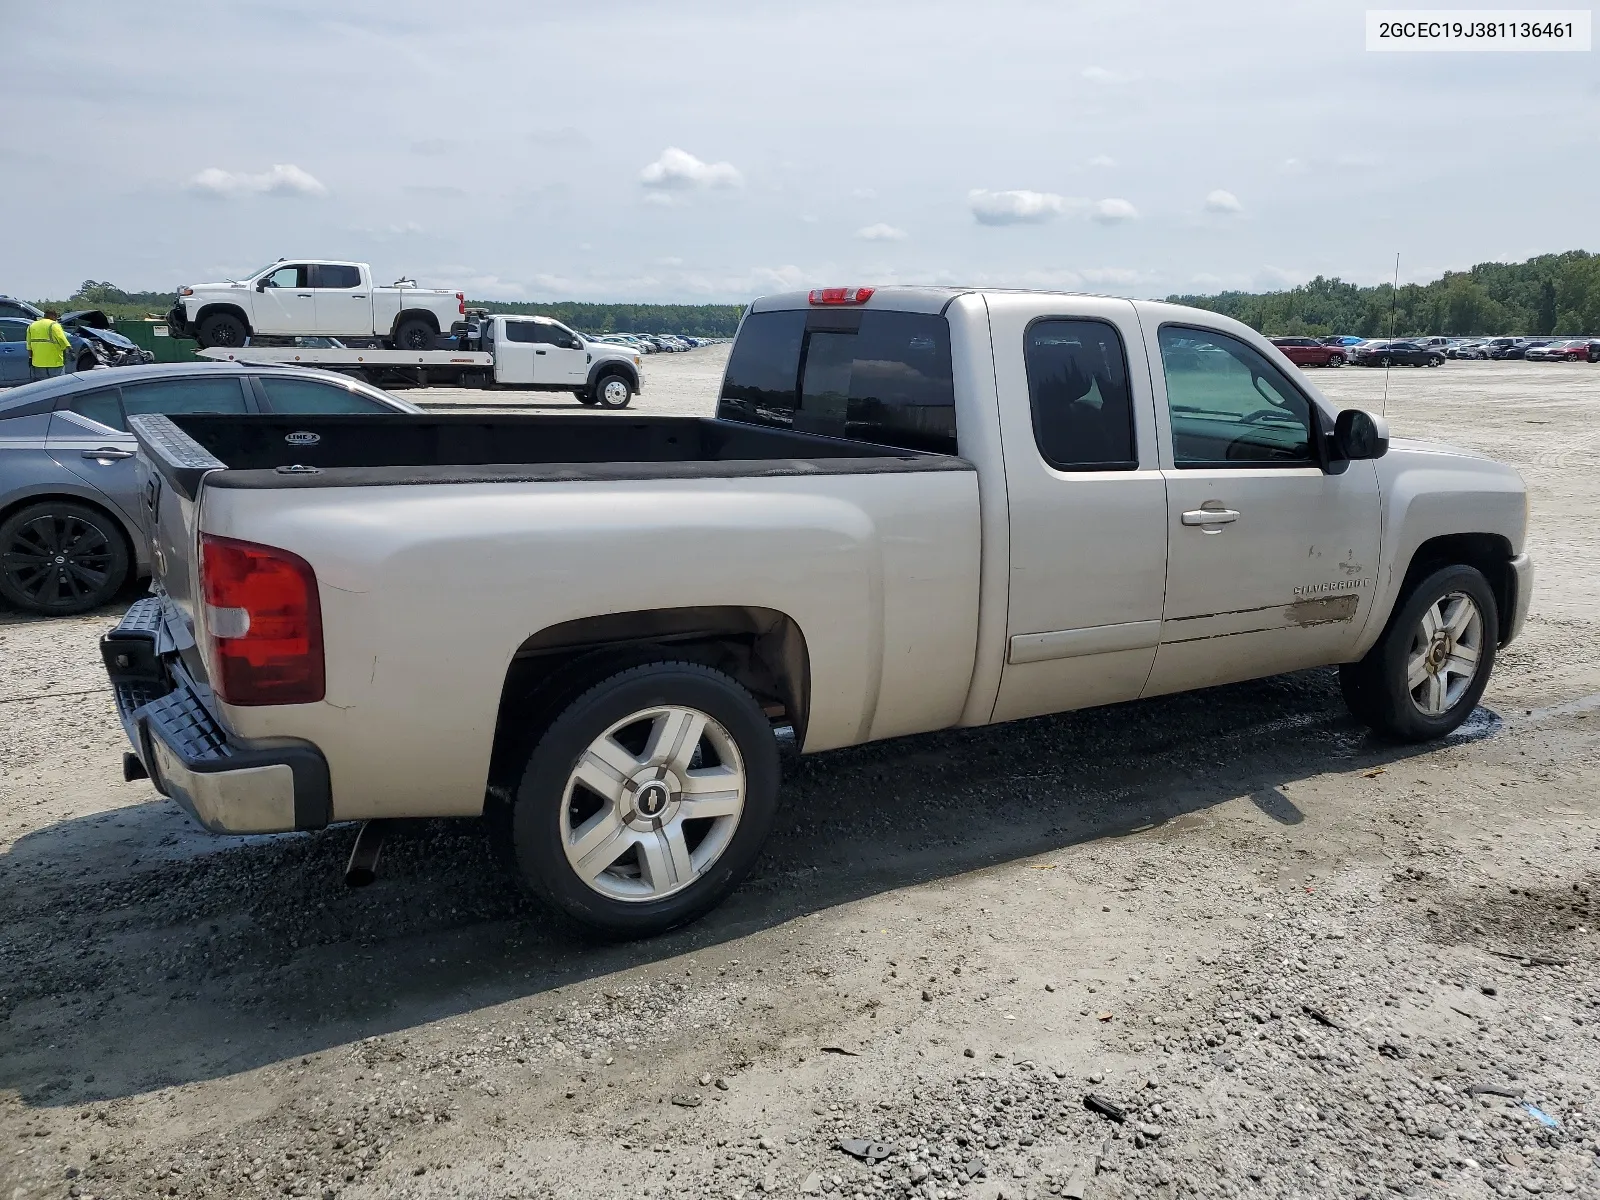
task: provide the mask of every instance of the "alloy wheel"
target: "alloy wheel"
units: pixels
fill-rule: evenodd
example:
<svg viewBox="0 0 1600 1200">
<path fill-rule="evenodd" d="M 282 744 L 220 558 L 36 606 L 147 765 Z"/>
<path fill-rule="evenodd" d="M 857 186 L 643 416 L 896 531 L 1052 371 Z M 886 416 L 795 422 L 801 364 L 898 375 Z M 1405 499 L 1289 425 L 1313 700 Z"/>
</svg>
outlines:
<svg viewBox="0 0 1600 1200">
<path fill-rule="evenodd" d="M 635 712 L 612 725 L 589 745 L 569 774 L 560 811 L 560 836 L 570 867 L 587 886 L 609 899 L 640 903 L 663 899 L 693 884 L 723 855 L 740 823 L 746 795 L 746 771 L 733 736 L 716 719 L 694 708 L 666 705 Z"/>
<path fill-rule="evenodd" d="M 1464 592 L 1450 592 L 1425 609 L 1414 631 L 1407 659 L 1406 687 L 1417 710 L 1426 716 L 1438 717 L 1452 709 L 1471 686 L 1479 665 L 1484 627 L 1483 617 L 1475 601 Z"/>
<path fill-rule="evenodd" d="M 105 532 L 92 523 L 74 514 L 43 514 L 17 528 L 0 556 L 0 566 L 15 591 L 43 611 L 79 604 L 87 598 L 109 591 L 116 554 Z"/>
</svg>

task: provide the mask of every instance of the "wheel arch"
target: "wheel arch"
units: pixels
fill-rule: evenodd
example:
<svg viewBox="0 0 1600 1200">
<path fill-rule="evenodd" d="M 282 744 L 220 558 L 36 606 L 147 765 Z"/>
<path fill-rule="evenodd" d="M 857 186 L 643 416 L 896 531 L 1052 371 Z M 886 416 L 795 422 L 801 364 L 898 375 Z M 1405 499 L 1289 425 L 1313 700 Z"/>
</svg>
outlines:
<svg viewBox="0 0 1600 1200">
<path fill-rule="evenodd" d="M 1422 542 L 1413 553 L 1394 601 L 1388 620 L 1392 620 L 1418 583 L 1432 573 L 1444 567 L 1460 564 L 1474 567 L 1484 575 L 1495 598 L 1498 614 L 1497 644 L 1504 644 L 1511 636 L 1514 620 L 1517 580 L 1512 564 L 1513 550 L 1510 540 L 1503 535 L 1483 532 L 1467 532 L 1440 535 Z"/>
<path fill-rule="evenodd" d="M 95 511 L 109 520 L 125 542 L 129 553 L 130 574 L 136 577 L 142 576 L 149 569 L 148 555 L 144 540 L 131 529 L 127 520 L 102 498 L 87 489 L 79 490 L 74 486 L 57 484 L 26 492 L 9 494 L 0 504 L 0 525 L 8 520 L 18 511 L 36 504 L 57 500 L 69 502 Z"/>
<path fill-rule="evenodd" d="M 620 374 L 627 380 L 632 391 L 637 394 L 640 390 L 640 378 L 636 367 L 628 360 L 607 358 L 592 364 L 588 373 L 587 386 L 592 390 L 604 375 L 612 373 Z"/>
<path fill-rule="evenodd" d="M 490 788 L 512 786 L 541 723 L 557 687 L 588 659 L 598 671 L 605 662 L 632 663 L 659 653 L 721 670 L 748 688 L 774 722 L 793 725 L 798 743 L 803 744 L 809 703 L 810 673 L 806 639 L 797 622 L 778 610 L 751 606 L 695 606 L 603 614 L 560 623 L 533 634 L 518 647 L 507 668 L 498 709 L 489 776 Z"/>
<path fill-rule="evenodd" d="M 396 336 L 401 325 L 408 320 L 414 318 L 421 318 L 426 320 L 433 328 L 436 334 L 442 333 L 438 315 L 429 309 L 415 307 L 401 309 L 396 315 L 391 326 L 390 335 L 391 339 Z"/>
<path fill-rule="evenodd" d="M 239 305 L 224 301 L 214 301 L 203 304 L 189 324 L 191 328 L 198 330 L 199 325 L 210 316 L 224 314 L 235 316 L 242 321 L 248 334 L 253 333 L 253 327 L 249 314 Z"/>
</svg>

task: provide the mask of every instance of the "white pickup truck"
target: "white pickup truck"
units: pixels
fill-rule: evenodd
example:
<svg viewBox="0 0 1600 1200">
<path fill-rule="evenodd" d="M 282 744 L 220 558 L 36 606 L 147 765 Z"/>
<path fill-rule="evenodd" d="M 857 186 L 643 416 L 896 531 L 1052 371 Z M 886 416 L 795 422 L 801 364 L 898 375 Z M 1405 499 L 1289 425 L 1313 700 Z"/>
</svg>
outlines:
<svg viewBox="0 0 1600 1200">
<path fill-rule="evenodd" d="M 780 802 L 778 732 L 791 727 L 802 752 L 1111 703 L 1336 663 L 1355 717 L 1392 739 L 1427 740 L 1453 730 L 1480 700 L 1497 650 L 1516 636 L 1531 597 L 1524 486 L 1515 472 L 1474 452 L 1389 440 L 1382 418 L 1332 406 L 1258 333 L 1216 314 L 1161 303 L 1068 294 L 862 287 L 769 297 L 750 307 L 733 346 L 716 418 L 151 416 L 134 419 L 153 530 L 158 594 L 137 604 L 102 646 L 134 753 L 125 763 L 218 833 L 311 829 L 342 821 L 388 818 L 488 815 L 530 889 L 575 921 L 614 935 L 644 935 L 696 917 L 728 893 L 750 868 Z"/>
<path fill-rule="evenodd" d="M 340 338 L 382 338 L 396 349 L 427 350 L 466 315 L 463 292 L 419 288 L 406 279 L 389 286 L 375 286 L 369 264 L 317 259 L 279 260 L 240 280 L 181 286 L 167 320 L 174 336 L 195 338 L 201 347 L 242 347 L 250 337 L 326 336 Z"/>
</svg>

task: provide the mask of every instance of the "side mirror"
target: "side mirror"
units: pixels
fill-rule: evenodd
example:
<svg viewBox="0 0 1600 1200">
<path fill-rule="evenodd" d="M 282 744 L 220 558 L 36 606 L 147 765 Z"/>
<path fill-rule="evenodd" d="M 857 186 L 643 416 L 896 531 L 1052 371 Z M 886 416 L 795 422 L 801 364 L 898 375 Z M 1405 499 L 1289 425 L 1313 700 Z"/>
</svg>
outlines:
<svg viewBox="0 0 1600 1200">
<path fill-rule="evenodd" d="M 259 293 L 264 293 L 268 286 L 268 281 L 265 277 L 256 282 L 255 287 L 255 291 Z"/>
<path fill-rule="evenodd" d="M 1359 409 L 1347 409 L 1340 411 L 1335 420 L 1334 441 L 1340 457 L 1353 461 L 1382 458 L 1388 451 L 1389 433 L 1386 419 Z"/>
</svg>

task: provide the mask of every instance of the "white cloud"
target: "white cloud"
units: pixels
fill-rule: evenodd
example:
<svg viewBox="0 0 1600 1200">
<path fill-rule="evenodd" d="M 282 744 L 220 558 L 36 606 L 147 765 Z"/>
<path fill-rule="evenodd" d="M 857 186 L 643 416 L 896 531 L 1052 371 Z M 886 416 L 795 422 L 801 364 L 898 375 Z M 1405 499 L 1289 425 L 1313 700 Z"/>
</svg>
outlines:
<svg viewBox="0 0 1600 1200">
<path fill-rule="evenodd" d="M 992 191 L 985 189 L 974 189 L 968 193 L 968 203 L 978 223 L 989 225 L 1002 225 L 1047 222 L 1070 211 L 1079 210 L 1088 203 L 1083 200 L 1065 198 L 1057 194 L 1023 190 Z"/>
<path fill-rule="evenodd" d="M 669 193 L 656 191 L 646 193 L 643 197 L 643 203 L 664 207 L 672 207 L 678 203 L 677 197 Z"/>
<path fill-rule="evenodd" d="M 1087 165 L 1091 167 L 1102 168 L 1111 168 L 1117 165 L 1115 160 L 1110 156 L 1103 154 L 1098 154 L 1087 160 Z"/>
<path fill-rule="evenodd" d="M 850 193 L 853 198 L 870 200 L 876 199 L 878 194 L 876 190 L 872 188 L 863 187 L 854 189 Z"/>
<path fill-rule="evenodd" d="M 1139 77 L 1135 74 L 1115 71 L 1097 66 L 1090 66 L 1083 70 L 1082 75 L 1084 79 L 1097 84 L 1119 84 L 1133 81 Z"/>
<path fill-rule="evenodd" d="M 1209 212 L 1228 214 L 1236 214 L 1242 212 L 1242 205 L 1236 196 L 1231 192 L 1221 189 L 1215 189 L 1207 194 L 1204 203 L 1205 210 Z"/>
<path fill-rule="evenodd" d="M 818 224 L 819 218 L 812 214 L 803 214 L 798 218 L 802 223 L 811 224 Z"/>
<path fill-rule="evenodd" d="M 1308 173 L 1310 169 L 1309 161 L 1295 157 L 1291 157 L 1284 160 L 1280 168 L 1283 173 L 1299 175 Z"/>
<path fill-rule="evenodd" d="M 268 171 L 257 174 L 228 171 L 210 166 L 192 177 L 186 185 L 190 190 L 223 198 L 235 198 L 252 195 L 283 195 L 326 196 L 328 188 L 309 173 L 294 164 L 274 164 Z"/>
<path fill-rule="evenodd" d="M 1127 199 L 1117 198 L 1106 198 L 1095 203 L 1090 215 L 1093 220 L 1102 224 L 1117 224 L 1137 219 L 1139 214 L 1134 206 Z"/>
<path fill-rule="evenodd" d="M 656 189 L 681 190 L 736 188 L 743 185 L 743 178 L 738 169 L 728 162 L 707 163 L 680 148 L 670 147 L 662 152 L 658 159 L 643 168 L 638 178 L 645 187 Z"/>
<path fill-rule="evenodd" d="M 656 264 L 660 266 L 671 267 L 678 267 L 683 265 L 684 261 L 681 257 L 673 256 L 665 256 L 656 260 Z"/>
<path fill-rule="evenodd" d="M 859 239 L 870 241 L 898 241 L 907 239 L 907 233 L 903 230 L 885 223 L 880 222 L 857 230 L 854 236 Z"/>
</svg>

